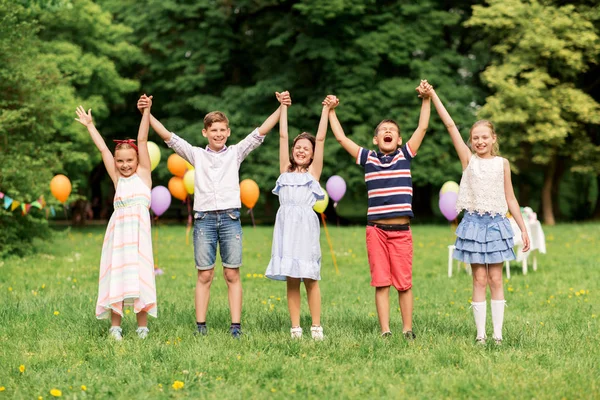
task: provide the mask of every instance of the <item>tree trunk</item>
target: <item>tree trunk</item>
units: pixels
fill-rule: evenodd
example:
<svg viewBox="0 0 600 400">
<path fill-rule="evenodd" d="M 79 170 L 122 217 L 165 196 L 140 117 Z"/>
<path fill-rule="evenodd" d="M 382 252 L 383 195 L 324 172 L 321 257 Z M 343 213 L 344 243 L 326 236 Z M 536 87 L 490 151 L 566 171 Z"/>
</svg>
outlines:
<svg viewBox="0 0 600 400">
<path fill-rule="evenodd" d="M 595 220 L 600 220 L 600 175 L 596 175 L 597 189 L 597 195 L 595 208 L 592 217 Z"/>
<path fill-rule="evenodd" d="M 555 220 L 553 211 L 552 198 L 552 192 L 553 180 L 555 172 L 556 166 L 556 155 L 554 155 L 545 171 L 543 188 L 542 189 L 542 210 L 544 223 L 547 225 L 555 225 Z"/>
</svg>

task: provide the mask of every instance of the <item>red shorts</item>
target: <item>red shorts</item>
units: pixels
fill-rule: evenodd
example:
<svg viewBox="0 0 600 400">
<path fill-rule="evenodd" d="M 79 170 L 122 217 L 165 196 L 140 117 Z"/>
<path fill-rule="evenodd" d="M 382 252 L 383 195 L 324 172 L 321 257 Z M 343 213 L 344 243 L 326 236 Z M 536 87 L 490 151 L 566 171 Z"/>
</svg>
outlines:
<svg viewBox="0 0 600 400">
<path fill-rule="evenodd" d="M 366 226 L 366 242 L 371 275 L 371 286 L 380 287 L 394 286 L 397 290 L 402 291 L 409 290 L 412 286 L 412 265 L 413 253 L 412 234 L 410 228 L 407 230 L 384 230 L 375 226 Z"/>
</svg>

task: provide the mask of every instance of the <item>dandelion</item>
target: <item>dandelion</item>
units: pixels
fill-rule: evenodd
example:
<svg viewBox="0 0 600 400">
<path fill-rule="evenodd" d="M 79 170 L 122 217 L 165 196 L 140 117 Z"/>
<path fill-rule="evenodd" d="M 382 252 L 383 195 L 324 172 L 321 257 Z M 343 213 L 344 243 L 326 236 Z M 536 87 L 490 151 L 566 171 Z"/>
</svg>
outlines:
<svg viewBox="0 0 600 400">
<path fill-rule="evenodd" d="M 54 311 L 53 315 L 54 314 L 56 316 L 57 316 L 61 313 L 58 311 Z"/>
<path fill-rule="evenodd" d="M 173 384 L 172 386 L 174 390 L 178 390 L 183 388 L 184 386 L 184 382 L 176 380 Z"/>
<path fill-rule="evenodd" d="M 246 276 L 247 278 L 251 278 L 252 276 L 252 274 L 251 273 L 247 273 Z"/>
<path fill-rule="evenodd" d="M 275 388 L 271 388 L 271 392 L 274 393 L 277 391 Z"/>
<path fill-rule="evenodd" d="M 20 373 L 24 373 L 26 369 L 24 365 L 20 365 L 19 368 Z"/>
<path fill-rule="evenodd" d="M 509 288 L 507 289 L 509 292 L 513 292 L 515 290 L 511 287 L 507 287 Z"/>
<path fill-rule="evenodd" d="M 545 325 L 544 322 L 540 322 L 540 325 L 543 326 Z"/>
<path fill-rule="evenodd" d="M 0 386 L 0 392 L 2 392 L 6 390 L 7 389 L 3 386 Z"/>
<path fill-rule="evenodd" d="M 14 288 L 10 287 L 9 286 L 8 291 L 13 291 L 13 289 Z"/>
<path fill-rule="evenodd" d="M 54 388 L 50 390 L 50 394 L 54 397 L 61 397 L 62 395 L 62 391 L 58 389 Z"/>
<path fill-rule="evenodd" d="M 253 274 L 252 275 L 253 278 L 257 278 L 258 276 L 259 275 L 255 273 Z"/>
<path fill-rule="evenodd" d="M 80 385 L 82 386 L 80 387 L 82 391 L 86 391 L 87 389 L 88 388 L 84 385 Z"/>
<path fill-rule="evenodd" d="M 263 274 L 258 274 L 258 275 L 259 278 L 263 278 L 264 277 Z"/>
<path fill-rule="evenodd" d="M 268 303 L 266 302 L 268 301 L 264 300 L 263 299 L 262 304 L 266 305 Z"/>
<path fill-rule="evenodd" d="M 176 279 L 176 275 L 172 275 L 171 277 L 174 281 Z"/>
<path fill-rule="evenodd" d="M 596 314 L 592 314 L 592 318 L 596 318 Z"/>
</svg>

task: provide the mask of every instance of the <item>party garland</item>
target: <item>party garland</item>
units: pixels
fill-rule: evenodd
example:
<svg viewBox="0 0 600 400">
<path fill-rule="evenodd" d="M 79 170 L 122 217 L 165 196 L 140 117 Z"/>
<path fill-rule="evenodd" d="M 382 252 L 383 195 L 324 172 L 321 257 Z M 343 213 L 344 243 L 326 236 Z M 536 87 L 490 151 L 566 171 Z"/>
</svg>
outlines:
<svg viewBox="0 0 600 400">
<path fill-rule="evenodd" d="M 38 208 L 39 210 L 46 208 L 46 204 L 43 194 L 35 201 L 31 203 L 27 203 L 13 199 L 4 193 L 0 191 L 0 200 L 4 199 L 3 200 L 3 206 L 7 211 L 10 207 L 10 212 L 20 208 L 23 216 L 29 213 L 32 207 Z M 56 214 L 54 207 L 50 205 L 50 214 L 54 217 Z"/>
</svg>

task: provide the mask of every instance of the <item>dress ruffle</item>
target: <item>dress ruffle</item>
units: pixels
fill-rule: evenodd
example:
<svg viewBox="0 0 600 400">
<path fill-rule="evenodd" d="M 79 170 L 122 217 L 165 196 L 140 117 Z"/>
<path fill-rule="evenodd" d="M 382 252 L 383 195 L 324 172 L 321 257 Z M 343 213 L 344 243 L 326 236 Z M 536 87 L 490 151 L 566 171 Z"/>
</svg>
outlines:
<svg viewBox="0 0 600 400">
<path fill-rule="evenodd" d="M 273 256 L 266 272 L 266 277 L 274 280 L 285 281 L 287 277 L 295 278 L 319 280 L 321 279 L 320 272 L 320 259 L 313 261 L 288 258 L 282 258 Z"/>
<path fill-rule="evenodd" d="M 457 228 L 456 233 L 457 237 L 453 257 L 458 260 L 470 264 L 494 264 L 515 259 L 513 233 L 509 220 L 503 216 L 486 214 L 482 215 L 477 214 L 465 213 L 463 219 Z"/>
<path fill-rule="evenodd" d="M 322 189 L 318 182 L 308 173 L 282 173 L 278 179 L 275 187 L 271 192 L 278 195 L 280 190 L 282 186 L 303 186 L 307 185 L 315 196 L 317 200 L 321 200 L 325 198 L 325 194 Z"/>
</svg>

